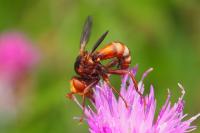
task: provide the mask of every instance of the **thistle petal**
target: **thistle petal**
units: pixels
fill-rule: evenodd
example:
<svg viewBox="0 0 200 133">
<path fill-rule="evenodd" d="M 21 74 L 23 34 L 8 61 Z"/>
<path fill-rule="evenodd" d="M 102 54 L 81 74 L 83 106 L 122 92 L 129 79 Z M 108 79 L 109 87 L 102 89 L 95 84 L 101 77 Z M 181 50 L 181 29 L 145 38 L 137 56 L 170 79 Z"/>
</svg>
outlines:
<svg viewBox="0 0 200 133">
<path fill-rule="evenodd" d="M 187 120 L 182 120 L 188 115 L 183 113 L 184 106 L 184 102 L 183 98 L 185 93 L 185 91 L 181 84 L 178 84 L 181 90 L 182 94 L 181 96 L 175 104 L 171 104 L 170 100 L 171 94 L 168 88 L 168 95 L 166 101 L 161 109 L 157 118 L 155 117 L 156 105 L 156 100 L 154 96 L 154 88 L 152 84 L 150 87 L 150 94 L 145 96 L 146 102 L 146 106 L 145 110 L 143 101 L 140 96 L 135 90 L 134 86 L 131 80 L 130 80 L 127 75 L 123 77 L 121 87 L 121 94 L 127 101 L 130 106 L 128 109 L 124 106 L 124 102 L 120 97 L 117 99 L 110 88 L 105 84 L 96 86 L 94 94 L 95 101 L 94 106 L 95 110 L 88 107 L 85 112 L 87 122 L 89 126 L 89 131 L 92 133 L 153 133 L 179 133 L 190 132 L 196 129 L 196 126 L 191 126 L 191 123 L 199 117 L 200 113 Z M 143 93 L 144 89 L 144 85 L 143 81 L 146 76 L 154 69 L 150 68 L 143 75 L 138 85 L 140 91 Z M 136 74 L 136 67 L 132 71 Z M 127 81 L 129 84 L 127 87 Z"/>
</svg>

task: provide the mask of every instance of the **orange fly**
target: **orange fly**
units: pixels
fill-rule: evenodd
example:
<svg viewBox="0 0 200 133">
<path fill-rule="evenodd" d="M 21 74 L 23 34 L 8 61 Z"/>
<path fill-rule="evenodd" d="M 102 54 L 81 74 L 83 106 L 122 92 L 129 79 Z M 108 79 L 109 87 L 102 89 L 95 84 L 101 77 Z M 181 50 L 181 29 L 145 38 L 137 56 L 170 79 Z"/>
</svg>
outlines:
<svg viewBox="0 0 200 133">
<path fill-rule="evenodd" d="M 81 95 L 83 100 L 82 101 L 83 112 L 84 114 L 85 104 L 85 99 L 86 97 L 91 99 L 91 100 L 95 102 L 93 96 L 93 92 L 92 88 L 102 79 L 108 84 L 110 88 L 114 91 L 121 97 L 124 102 L 126 107 L 128 107 L 128 103 L 127 102 L 119 92 L 119 91 L 112 86 L 109 80 L 109 75 L 112 74 L 120 75 L 124 75 L 128 74 L 131 78 L 134 84 L 136 90 L 140 96 L 144 99 L 144 98 L 140 92 L 139 93 L 137 82 L 133 74 L 128 69 L 131 62 L 131 59 L 130 52 L 126 45 L 123 44 L 119 42 L 112 42 L 108 44 L 103 48 L 97 51 L 96 50 L 108 33 L 108 31 L 107 31 L 102 35 L 101 36 L 94 45 L 91 51 L 87 51 L 86 52 L 85 47 L 88 42 L 90 36 L 92 24 L 92 18 L 88 17 L 84 25 L 80 42 L 80 49 L 79 54 L 75 61 L 74 68 L 78 76 L 74 76 L 71 80 L 71 92 L 67 94 L 67 98 L 72 98 L 72 94 L 77 94 Z M 106 59 L 110 59 L 111 61 L 105 65 L 101 64 L 101 61 Z M 80 120 L 81 121 L 82 120 L 82 116 Z"/>
</svg>

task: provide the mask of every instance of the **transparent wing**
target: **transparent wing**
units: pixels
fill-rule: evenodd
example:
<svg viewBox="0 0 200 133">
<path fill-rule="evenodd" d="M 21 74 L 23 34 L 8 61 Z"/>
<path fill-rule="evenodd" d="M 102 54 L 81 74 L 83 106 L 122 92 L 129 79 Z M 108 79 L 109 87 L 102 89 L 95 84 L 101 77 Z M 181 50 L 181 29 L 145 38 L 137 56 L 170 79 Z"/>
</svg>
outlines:
<svg viewBox="0 0 200 133">
<path fill-rule="evenodd" d="M 83 52 L 87 43 L 89 40 L 90 35 L 92 26 L 92 17 L 88 16 L 88 17 L 85 22 L 82 33 L 80 41 L 80 52 Z"/>
<path fill-rule="evenodd" d="M 97 41 L 93 47 L 92 51 L 91 52 L 92 54 L 101 43 L 105 38 L 109 31 L 106 31 L 105 33 L 101 35 L 101 36 Z"/>
</svg>

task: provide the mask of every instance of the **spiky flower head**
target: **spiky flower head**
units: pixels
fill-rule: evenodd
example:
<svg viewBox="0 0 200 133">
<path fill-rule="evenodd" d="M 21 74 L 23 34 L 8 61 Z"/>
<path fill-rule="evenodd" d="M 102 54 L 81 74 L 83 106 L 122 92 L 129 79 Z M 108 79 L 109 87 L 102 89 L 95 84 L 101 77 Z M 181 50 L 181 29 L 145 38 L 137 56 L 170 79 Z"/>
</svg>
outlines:
<svg viewBox="0 0 200 133">
<path fill-rule="evenodd" d="M 110 88 L 105 84 L 98 84 L 94 90 L 94 99 L 95 97 L 94 110 L 89 105 L 85 111 L 86 120 L 89 126 L 89 131 L 92 133 L 180 133 L 189 132 L 195 130 L 197 126 L 191 126 L 192 121 L 194 121 L 200 114 L 198 114 L 189 119 L 185 120 L 186 114 L 183 113 L 184 103 L 183 97 L 185 92 L 181 84 L 178 84 L 180 89 L 181 89 L 182 95 L 175 104 L 171 104 L 170 99 L 170 93 L 169 89 L 167 99 L 165 103 L 162 107 L 157 117 L 155 116 L 156 106 L 156 101 L 154 95 L 154 88 L 151 84 L 149 94 L 145 96 L 146 104 L 146 108 L 144 108 L 144 103 L 142 99 L 135 90 L 134 86 L 131 80 L 126 75 L 122 80 L 121 88 L 120 91 L 122 95 L 127 101 L 130 107 L 127 109 L 122 99 L 121 98 L 117 99 Z M 143 81 L 145 76 L 153 69 L 150 69 L 144 73 L 138 85 L 140 92 L 144 92 L 144 85 Z M 131 71 L 136 75 L 136 68 Z M 75 99 L 78 104 L 80 105 L 78 101 Z M 129 84 L 127 87 L 127 82 Z"/>
</svg>

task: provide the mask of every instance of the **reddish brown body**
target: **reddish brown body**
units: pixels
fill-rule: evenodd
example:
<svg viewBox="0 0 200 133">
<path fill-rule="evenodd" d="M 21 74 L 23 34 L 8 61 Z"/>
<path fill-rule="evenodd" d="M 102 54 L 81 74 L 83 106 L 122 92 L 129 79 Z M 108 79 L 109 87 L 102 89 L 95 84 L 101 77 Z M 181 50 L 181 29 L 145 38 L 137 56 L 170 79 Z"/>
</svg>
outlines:
<svg viewBox="0 0 200 133">
<path fill-rule="evenodd" d="M 97 84 L 101 77 L 106 78 L 108 78 L 107 74 L 109 74 L 109 70 L 114 66 L 118 66 L 120 70 L 126 70 L 129 66 L 131 62 L 131 59 L 130 52 L 126 45 L 123 44 L 118 42 L 113 42 L 111 43 L 110 43 L 103 48 L 95 52 L 91 55 L 87 52 L 86 52 L 82 55 L 77 57 L 77 60 L 75 64 L 75 70 L 77 73 L 78 74 L 82 76 L 82 78 L 80 78 L 76 77 L 72 78 L 71 83 L 72 85 L 71 92 L 76 93 L 82 95 L 84 95 L 85 88 L 90 84 L 92 83 L 90 82 L 96 80 L 97 82 Z M 105 59 L 115 59 L 107 65 L 105 65 L 105 66 L 100 63 L 102 59 L 103 60 L 107 60 Z"/>
<path fill-rule="evenodd" d="M 109 79 L 109 75 L 112 74 L 122 75 L 129 74 L 129 75 L 134 83 L 136 91 L 142 96 L 142 95 L 138 90 L 137 81 L 136 81 L 134 76 L 128 69 L 131 62 L 131 59 L 130 52 L 126 45 L 123 44 L 119 42 L 112 42 L 108 44 L 103 48 L 97 51 L 95 51 L 96 49 L 104 39 L 108 32 L 105 32 L 98 40 L 95 44 L 91 52 L 85 51 L 85 46 L 87 43 L 89 39 L 91 27 L 92 25 L 92 21 L 90 17 L 88 17 L 88 18 L 84 26 L 84 27 L 80 43 L 80 51 L 79 55 L 76 59 L 74 66 L 74 68 L 78 76 L 74 76 L 71 80 L 71 93 L 66 94 L 71 99 L 73 94 L 78 94 L 82 96 L 83 97 L 83 101 L 82 105 L 84 111 L 85 101 L 85 97 L 87 97 L 94 101 L 93 98 L 93 92 L 92 88 L 102 79 L 107 83 L 109 87 L 117 93 L 122 99 L 127 107 L 128 107 L 128 105 L 126 101 L 116 89 L 110 84 Z M 110 58 L 110 62 L 104 65 L 100 61 L 105 60 Z"/>
</svg>

